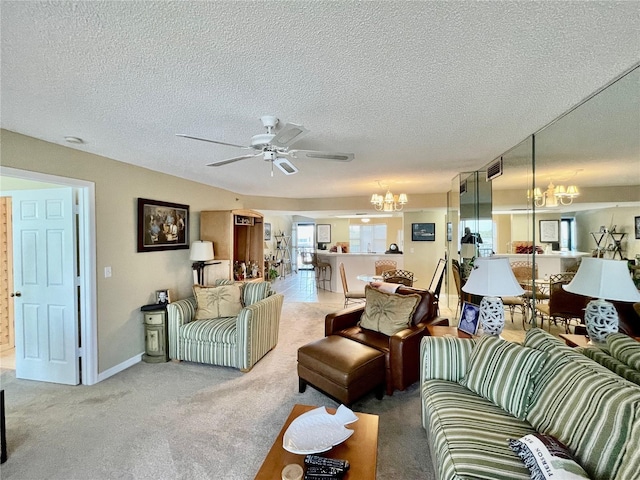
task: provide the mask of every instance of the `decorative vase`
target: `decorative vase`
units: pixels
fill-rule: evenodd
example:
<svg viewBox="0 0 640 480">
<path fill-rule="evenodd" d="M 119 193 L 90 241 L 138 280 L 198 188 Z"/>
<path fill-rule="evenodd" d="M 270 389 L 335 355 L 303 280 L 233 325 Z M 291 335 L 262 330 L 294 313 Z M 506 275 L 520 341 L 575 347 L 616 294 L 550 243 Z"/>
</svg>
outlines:
<svg viewBox="0 0 640 480">
<path fill-rule="evenodd" d="M 483 334 L 488 335 L 499 336 L 503 330 L 504 326 L 504 308 L 502 300 L 498 297 L 488 297 L 483 297 L 483 298 L 480 304 L 480 323 L 482 328 Z"/>
<path fill-rule="evenodd" d="M 592 341 L 601 343 L 606 341 L 606 337 L 613 333 L 618 332 L 618 315 L 614 305 L 609 302 L 600 299 L 591 301 L 587 306 L 585 312 L 585 323 L 588 336 Z"/>
</svg>

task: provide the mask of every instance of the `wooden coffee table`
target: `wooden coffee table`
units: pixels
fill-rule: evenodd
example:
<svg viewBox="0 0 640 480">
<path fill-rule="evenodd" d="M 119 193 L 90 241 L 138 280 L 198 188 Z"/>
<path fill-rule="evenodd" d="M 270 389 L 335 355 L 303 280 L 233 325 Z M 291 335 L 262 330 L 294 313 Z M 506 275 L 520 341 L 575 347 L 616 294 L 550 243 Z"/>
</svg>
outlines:
<svg viewBox="0 0 640 480">
<path fill-rule="evenodd" d="M 584 347 L 590 345 L 591 343 L 588 337 L 584 335 L 568 334 L 560 334 L 559 337 L 564 341 L 567 346 L 574 347 Z"/>
<path fill-rule="evenodd" d="M 378 433 L 378 416 L 369 414 L 354 412 L 359 420 L 346 426 L 355 432 L 345 441 L 326 452 L 319 454 L 328 458 L 348 460 L 350 464 L 350 468 L 342 480 L 376 480 Z M 282 470 L 286 465 L 294 463 L 304 467 L 304 459 L 306 455 L 293 454 L 283 448 L 283 436 L 292 421 L 302 414 L 318 407 L 314 406 L 296 404 L 292 410 L 271 448 L 255 478 L 257 480 L 280 480 Z M 329 413 L 334 414 L 336 409 L 332 408 L 326 408 Z"/>
</svg>

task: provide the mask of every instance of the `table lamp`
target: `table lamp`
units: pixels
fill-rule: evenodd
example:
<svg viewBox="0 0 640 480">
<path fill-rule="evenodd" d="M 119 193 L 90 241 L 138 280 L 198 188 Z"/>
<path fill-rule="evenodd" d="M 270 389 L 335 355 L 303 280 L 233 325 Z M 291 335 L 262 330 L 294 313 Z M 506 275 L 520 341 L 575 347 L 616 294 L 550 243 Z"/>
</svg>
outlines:
<svg viewBox="0 0 640 480">
<path fill-rule="evenodd" d="M 580 295 L 595 298 L 587 304 L 585 312 L 585 324 L 589 338 L 594 342 L 604 342 L 607 336 L 618 331 L 618 314 L 613 304 L 604 299 L 627 302 L 640 302 L 640 295 L 631 278 L 626 261 L 588 257 L 583 258 L 576 274 L 571 282 L 563 287 L 566 291 Z"/>
<path fill-rule="evenodd" d="M 191 244 L 190 255 L 190 260 L 193 262 L 192 267 L 197 276 L 197 284 L 204 285 L 204 269 L 206 265 L 206 262 L 213 260 L 214 256 L 213 243 L 210 241 L 203 241 L 196 241 Z"/>
<path fill-rule="evenodd" d="M 475 260 L 474 266 L 468 279 L 461 291 L 475 295 L 483 296 L 480 306 L 480 323 L 485 334 L 499 336 L 504 327 L 504 308 L 501 296 L 517 296 L 522 295 L 524 291 L 515 278 L 508 258 L 480 257 Z"/>
</svg>

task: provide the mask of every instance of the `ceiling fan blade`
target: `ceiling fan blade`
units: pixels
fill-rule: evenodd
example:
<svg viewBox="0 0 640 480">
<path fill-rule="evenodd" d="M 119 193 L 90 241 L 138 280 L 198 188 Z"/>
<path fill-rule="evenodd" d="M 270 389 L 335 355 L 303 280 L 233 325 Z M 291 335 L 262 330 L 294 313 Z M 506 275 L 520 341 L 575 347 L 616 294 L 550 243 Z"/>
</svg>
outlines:
<svg viewBox="0 0 640 480">
<path fill-rule="evenodd" d="M 191 139 L 208 142 L 211 143 L 240 148 L 247 149 L 253 149 L 253 147 L 234 144 L 213 140 L 208 139 L 184 134 L 176 134 L 176 136 Z"/>
<path fill-rule="evenodd" d="M 262 152 L 260 152 L 256 154 L 251 154 L 243 155 L 218 162 L 207 164 L 207 166 L 216 167 L 221 166 L 238 161 L 245 159 L 252 158 L 262 155 Z"/>
<path fill-rule="evenodd" d="M 330 160 L 346 162 L 352 161 L 355 156 L 351 153 L 330 152 L 324 151 L 298 150 L 291 150 L 287 153 L 296 158 L 310 158 Z"/>
<path fill-rule="evenodd" d="M 303 126 L 298 124 L 287 123 L 276 135 L 270 142 L 273 145 L 277 147 L 287 147 L 295 142 L 296 142 L 306 135 L 310 131 Z"/>
</svg>

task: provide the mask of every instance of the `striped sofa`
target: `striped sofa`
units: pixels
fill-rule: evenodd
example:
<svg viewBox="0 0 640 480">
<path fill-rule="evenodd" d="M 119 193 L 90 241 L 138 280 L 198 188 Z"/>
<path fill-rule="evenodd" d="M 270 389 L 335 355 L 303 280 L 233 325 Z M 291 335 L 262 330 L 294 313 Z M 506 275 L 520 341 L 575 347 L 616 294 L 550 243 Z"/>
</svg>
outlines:
<svg viewBox="0 0 640 480">
<path fill-rule="evenodd" d="M 622 333 L 616 333 L 608 336 L 605 343 L 601 344 L 578 348 L 576 350 L 624 378 L 640 386 L 640 342 Z"/>
<path fill-rule="evenodd" d="M 555 437 L 567 446 L 576 460 L 593 480 L 628 480 L 640 478 L 640 388 L 583 355 L 541 329 L 531 329 L 526 335 L 523 346 L 494 338 L 476 340 L 453 337 L 424 337 L 421 344 L 421 380 L 422 424 L 426 431 L 434 467 L 440 480 L 459 479 L 524 480 L 532 477 L 523 462 L 509 447 L 507 439 L 517 439 L 535 431 Z"/>
<path fill-rule="evenodd" d="M 248 371 L 277 344 L 280 318 L 284 296 L 271 291 L 269 282 L 245 283 L 243 290 L 243 307 L 237 316 L 198 320 L 194 320 L 197 300 L 193 297 L 168 304 L 168 325 L 169 357 L 174 360 L 180 360 L 238 368 L 244 372 Z"/>
</svg>

